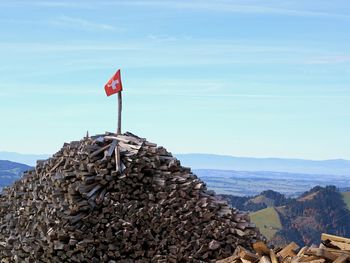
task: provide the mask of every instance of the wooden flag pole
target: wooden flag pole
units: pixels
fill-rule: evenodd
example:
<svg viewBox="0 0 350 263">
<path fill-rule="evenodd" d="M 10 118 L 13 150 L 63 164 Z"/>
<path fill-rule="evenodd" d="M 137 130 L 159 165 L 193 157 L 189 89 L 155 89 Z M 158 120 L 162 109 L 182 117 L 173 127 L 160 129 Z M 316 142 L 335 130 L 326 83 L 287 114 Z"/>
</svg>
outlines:
<svg viewBox="0 0 350 263">
<path fill-rule="evenodd" d="M 121 123 L 122 105 L 122 91 L 121 91 L 119 92 L 118 93 L 118 120 L 117 135 L 120 135 L 121 133 Z M 120 152 L 118 144 L 118 141 L 115 148 L 115 152 L 116 170 L 117 172 L 121 173 L 121 167 Z"/>
<path fill-rule="evenodd" d="M 121 91 L 119 92 L 118 93 L 118 122 L 117 133 L 118 135 L 121 134 L 121 122 L 122 106 L 122 91 Z"/>
</svg>

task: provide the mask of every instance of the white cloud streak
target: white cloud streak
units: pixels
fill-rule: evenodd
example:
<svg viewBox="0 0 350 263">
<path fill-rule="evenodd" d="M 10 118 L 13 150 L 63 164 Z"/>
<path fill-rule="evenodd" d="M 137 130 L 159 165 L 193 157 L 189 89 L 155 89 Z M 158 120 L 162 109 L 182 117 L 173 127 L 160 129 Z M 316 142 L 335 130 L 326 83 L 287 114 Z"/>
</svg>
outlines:
<svg viewBox="0 0 350 263">
<path fill-rule="evenodd" d="M 276 1 L 246 1 L 238 0 L 234 1 L 230 0 L 210 1 L 206 0 L 202 1 L 192 0 L 171 0 L 173 1 L 165 0 L 126 0 L 128 1 L 122 0 L 118 1 L 104 1 L 94 2 L 78 1 L 74 2 L 68 1 L 13 1 L 12 5 L 25 4 L 29 3 L 32 5 L 50 8 L 70 8 L 93 9 L 101 9 L 106 7 L 117 6 L 142 7 L 148 7 L 175 10 L 173 9 L 188 10 L 198 10 L 214 12 L 235 13 L 243 14 L 274 15 L 300 16 L 305 17 L 317 17 L 350 19 L 350 15 L 337 12 L 330 12 L 327 6 L 323 6 L 319 1 L 315 1 L 315 6 L 318 10 L 303 6 L 302 2 L 299 3 L 295 2 L 293 8 L 290 7 L 290 2 Z M 339 10 L 343 10 L 340 7 Z"/>
<path fill-rule="evenodd" d="M 327 64 L 332 64 L 349 63 L 350 61 L 350 55 L 332 55 L 330 56 L 325 56 L 313 57 L 307 60 L 306 63 L 307 64 L 320 64 L 318 65 Z"/>
<path fill-rule="evenodd" d="M 177 86 L 171 87 L 172 85 L 165 86 L 160 83 L 154 84 L 150 86 L 145 86 L 145 89 L 134 89 L 131 87 L 125 92 L 131 96 L 154 96 L 167 97 L 171 96 L 192 97 L 221 98 L 235 98 L 258 99 L 284 99 L 288 100 L 293 99 L 323 99 L 327 100 L 332 99 L 343 99 L 350 98 L 350 95 L 345 94 L 341 95 L 336 95 L 330 94 L 328 95 L 307 94 L 275 94 L 253 93 L 227 93 L 226 88 L 220 87 L 220 84 L 215 84 L 212 80 L 208 80 L 209 84 L 203 85 L 202 80 L 197 83 L 193 80 L 191 86 L 187 85 L 187 90 L 181 89 L 179 88 L 181 83 Z M 35 87 L 25 90 L 20 87 L 21 86 L 11 85 L 0 88 L 5 91 L 0 91 L 0 97 L 5 98 L 12 98 L 21 97 L 25 94 L 32 96 L 38 95 L 43 96 L 71 96 L 88 97 L 103 96 L 104 92 L 101 83 L 101 88 L 90 88 L 90 89 L 72 86 L 73 87 L 65 86 L 63 90 L 61 85 L 60 87 L 49 85 L 40 87 L 40 88 Z M 20 94 L 12 92 L 14 89 L 21 90 Z"/>
<path fill-rule="evenodd" d="M 325 11 L 308 10 L 304 9 L 294 9 L 283 7 L 283 2 L 279 1 L 270 2 L 266 1 L 261 1 L 250 4 L 245 1 L 194 1 L 196 0 L 188 1 L 178 1 L 180 0 L 172 1 L 134 1 L 124 1 L 118 2 L 118 5 L 138 6 L 149 7 L 154 7 L 171 9 L 194 10 L 200 10 L 214 12 L 236 13 L 245 14 L 278 15 L 298 16 L 309 17 L 325 17 L 344 18 L 349 19 L 350 15 L 336 13 L 332 13 Z M 110 2 L 102 2 L 106 5 L 112 5 L 117 3 L 109 1 Z"/>
<path fill-rule="evenodd" d="M 95 30 L 99 31 L 102 30 L 113 31 L 117 29 L 117 28 L 111 25 L 96 22 L 92 22 L 88 20 L 81 18 L 71 17 L 65 16 L 61 16 L 57 18 L 50 21 L 50 23 L 57 26 L 69 28 L 86 30 L 90 31 L 91 30 Z"/>
<path fill-rule="evenodd" d="M 349 65 L 350 56 L 347 51 L 332 52 L 325 50 L 294 46 L 280 45 L 262 45 L 251 43 L 245 45 L 233 42 L 212 43 L 205 40 L 194 41 L 187 43 L 167 42 L 166 46 L 156 40 L 134 40 L 114 44 L 94 43 L 30 43 L 0 43 L 0 53 L 4 61 L 8 61 L 7 66 L 2 71 L 10 72 L 14 69 L 26 68 L 28 61 L 37 65 L 38 71 L 29 74 L 43 76 L 54 73 L 46 67 L 42 68 L 43 62 L 50 66 L 54 58 L 56 71 L 67 72 L 85 71 L 112 67 L 117 62 L 125 68 L 166 67 L 177 67 L 186 68 L 195 66 L 234 65 L 300 65 L 309 66 L 318 65 L 331 66 L 339 64 Z M 21 64 L 11 62 L 12 54 L 21 54 Z M 318 73 L 320 68 L 316 67 Z"/>
<path fill-rule="evenodd" d="M 79 51 L 84 52 L 84 51 L 88 52 L 95 51 L 128 51 L 139 50 L 141 46 L 130 43 L 121 44 L 111 44 L 91 43 L 87 44 L 79 43 L 69 43 L 65 44 L 55 43 L 43 43 L 27 42 L 13 43 L 15 42 L 8 43 L 0 43 L 0 47 L 3 51 L 10 52 L 23 52 L 27 53 L 36 52 L 42 53 L 49 52 L 75 52 Z"/>
</svg>

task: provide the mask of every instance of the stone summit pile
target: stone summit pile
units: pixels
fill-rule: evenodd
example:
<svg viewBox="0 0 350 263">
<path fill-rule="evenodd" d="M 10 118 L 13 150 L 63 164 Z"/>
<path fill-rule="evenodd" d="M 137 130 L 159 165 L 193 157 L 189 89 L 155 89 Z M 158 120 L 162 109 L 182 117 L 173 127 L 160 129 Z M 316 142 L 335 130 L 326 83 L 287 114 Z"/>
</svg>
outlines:
<svg viewBox="0 0 350 263">
<path fill-rule="evenodd" d="M 47 160 L 38 162 L 35 170 L 26 172 L 21 180 L 3 191 L 0 197 L 0 262 L 212 262 L 232 255 L 237 246 L 248 248 L 261 237 L 257 229 L 250 223 L 247 215 L 229 207 L 226 201 L 221 200 L 212 192 L 207 190 L 205 184 L 187 169 L 165 149 L 129 133 L 118 135 L 107 133 L 64 144 L 60 151 Z M 116 172 L 116 161 L 115 154 L 119 150 L 122 172 Z"/>
</svg>

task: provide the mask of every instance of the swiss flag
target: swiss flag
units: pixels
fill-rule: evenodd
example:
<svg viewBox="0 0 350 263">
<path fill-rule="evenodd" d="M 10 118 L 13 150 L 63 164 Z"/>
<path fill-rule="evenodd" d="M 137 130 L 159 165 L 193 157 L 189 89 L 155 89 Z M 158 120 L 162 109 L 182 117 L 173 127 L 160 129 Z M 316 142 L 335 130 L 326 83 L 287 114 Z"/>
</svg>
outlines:
<svg viewBox="0 0 350 263">
<path fill-rule="evenodd" d="M 107 96 L 109 96 L 119 92 L 122 91 L 122 86 L 120 70 L 119 68 L 118 70 L 112 77 L 105 85 L 105 91 Z"/>
</svg>

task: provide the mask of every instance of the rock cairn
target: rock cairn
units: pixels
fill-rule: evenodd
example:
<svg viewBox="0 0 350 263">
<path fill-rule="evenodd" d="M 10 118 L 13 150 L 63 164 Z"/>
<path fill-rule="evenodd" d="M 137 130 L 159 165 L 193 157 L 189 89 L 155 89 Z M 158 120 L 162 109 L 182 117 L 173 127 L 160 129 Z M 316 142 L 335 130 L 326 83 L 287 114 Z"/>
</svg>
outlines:
<svg viewBox="0 0 350 263">
<path fill-rule="evenodd" d="M 0 262 L 170 262 L 210 262 L 230 256 L 238 245 L 247 248 L 261 237 L 257 229 L 250 223 L 247 215 L 229 207 L 226 201 L 222 201 L 212 192 L 207 190 L 205 184 L 192 173 L 189 168 L 182 167 L 179 161 L 163 148 L 129 133 L 118 135 L 107 133 L 64 144 L 60 151 L 47 160 L 38 162 L 35 170 L 26 172 L 22 178 L 13 185 L 5 189 L 0 196 Z"/>
</svg>

